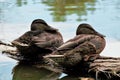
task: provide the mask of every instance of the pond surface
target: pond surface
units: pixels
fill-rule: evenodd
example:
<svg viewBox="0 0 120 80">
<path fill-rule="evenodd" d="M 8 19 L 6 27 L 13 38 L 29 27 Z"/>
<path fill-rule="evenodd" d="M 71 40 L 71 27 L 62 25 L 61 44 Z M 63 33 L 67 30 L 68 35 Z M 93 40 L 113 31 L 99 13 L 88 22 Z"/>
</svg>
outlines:
<svg viewBox="0 0 120 80">
<path fill-rule="evenodd" d="M 29 27 L 31 23 L 34 19 L 40 18 L 45 20 L 48 24 L 58 29 L 62 34 L 65 42 L 66 41 L 75 36 L 75 32 L 78 25 L 82 23 L 88 23 L 92 25 L 97 31 L 105 35 L 106 35 L 107 44 L 105 49 L 104 50 L 101 55 L 109 56 L 120 57 L 120 8 L 120 0 L 0 0 L 0 40 L 10 43 L 13 40 L 24 33 L 25 32 L 29 30 Z M 56 80 L 57 78 L 63 80 L 74 80 L 76 79 L 72 77 L 68 78 L 65 77 L 65 74 L 54 74 L 53 72 L 53 76 L 49 78 L 45 78 L 48 73 L 52 74 L 51 73 L 51 72 L 41 69 L 43 70 L 36 69 L 38 68 L 30 67 L 26 68 L 26 66 L 17 65 L 17 62 L 17 61 L 11 59 L 6 57 L 5 55 L 0 54 L 0 80 Z M 17 69 L 12 74 L 13 69 L 17 67 Z M 22 75 L 23 72 L 27 74 Z M 31 76 L 29 78 L 28 74 L 29 75 Z M 27 78 L 24 76 L 28 76 Z M 33 72 L 33 74 L 30 73 Z"/>
</svg>

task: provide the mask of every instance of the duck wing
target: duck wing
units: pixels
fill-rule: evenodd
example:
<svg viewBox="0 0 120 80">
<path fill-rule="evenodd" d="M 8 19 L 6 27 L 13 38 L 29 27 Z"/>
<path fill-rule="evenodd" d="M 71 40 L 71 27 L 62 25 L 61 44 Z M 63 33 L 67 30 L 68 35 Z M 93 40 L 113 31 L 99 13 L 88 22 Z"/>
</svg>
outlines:
<svg viewBox="0 0 120 80">
<path fill-rule="evenodd" d="M 83 43 L 87 41 L 89 41 L 95 37 L 94 35 L 79 35 L 75 37 L 74 38 L 69 40 L 62 45 L 58 48 L 59 51 L 72 49 Z"/>
<path fill-rule="evenodd" d="M 93 53 L 94 54 L 96 54 L 96 49 L 95 45 L 91 43 L 91 40 L 93 40 L 95 36 L 93 35 L 79 35 L 75 37 L 76 38 L 71 39 L 58 48 L 58 49 L 51 54 L 44 56 L 46 58 L 50 58 L 54 60 L 54 61 L 59 63 L 61 64 L 62 62 L 62 65 L 68 65 L 66 66 L 70 65 L 74 65 L 78 63 L 83 59 L 86 61 L 90 59 L 88 58 L 92 56 L 94 57 Z"/>
<path fill-rule="evenodd" d="M 37 46 L 43 48 L 50 49 L 48 48 L 53 49 L 54 49 L 58 47 L 63 44 L 63 40 L 61 35 L 58 33 L 53 33 L 55 34 L 52 33 L 44 32 L 39 35 L 32 37 L 32 42 Z"/>
<path fill-rule="evenodd" d="M 23 35 L 11 42 L 14 46 L 25 47 L 31 46 L 32 41 L 32 37 L 37 35 L 41 33 L 41 31 L 29 31 L 23 34 Z"/>
</svg>

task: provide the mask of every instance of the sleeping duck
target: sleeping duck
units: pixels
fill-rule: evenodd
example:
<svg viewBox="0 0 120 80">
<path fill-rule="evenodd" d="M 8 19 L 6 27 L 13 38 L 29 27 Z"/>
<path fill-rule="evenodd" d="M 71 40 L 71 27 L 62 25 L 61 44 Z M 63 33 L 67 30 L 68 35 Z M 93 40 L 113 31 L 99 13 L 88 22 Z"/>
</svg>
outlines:
<svg viewBox="0 0 120 80">
<path fill-rule="evenodd" d="M 105 46 L 106 43 L 104 38 L 105 36 L 99 33 L 93 29 L 91 25 L 84 23 L 82 24 L 80 24 L 77 29 L 76 32 L 76 36 L 73 38 L 69 40 L 62 45 L 55 51 L 51 54 L 44 56 L 44 58 L 49 58 L 56 62 L 65 67 L 69 67 L 74 66 L 78 64 L 82 61 L 87 61 L 92 60 L 92 61 L 96 59 L 103 50 Z"/>
<path fill-rule="evenodd" d="M 44 20 L 40 19 L 37 19 L 33 21 L 31 25 L 31 30 L 25 33 L 21 36 L 13 41 L 12 42 L 13 45 L 16 46 L 18 51 L 20 55 L 24 57 L 24 59 L 33 59 L 31 60 L 38 59 L 42 59 L 42 56 L 50 53 L 57 49 L 57 47 L 58 47 L 63 44 L 63 39 L 61 34 L 57 29 L 53 28 L 47 24 Z"/>
</svg>

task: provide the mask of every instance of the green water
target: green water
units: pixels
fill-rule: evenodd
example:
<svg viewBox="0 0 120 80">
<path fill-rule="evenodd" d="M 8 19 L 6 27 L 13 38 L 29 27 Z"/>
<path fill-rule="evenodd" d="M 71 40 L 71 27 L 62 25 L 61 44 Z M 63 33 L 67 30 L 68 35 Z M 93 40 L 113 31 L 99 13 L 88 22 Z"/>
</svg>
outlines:
<svg viewBox="0 0 120 80">
<path fill-rule="evenodd" d="M 50 25 L 58 29 L 62 34 L 65 41 L 75 36 L 75 32 L 78 25 L 82 23 L 88 23 L 92 25 L 97 31 L 105 35 L 106 35 L 107 45 L 105 49 L 102 54 L 105 55 L 111 56 L 120 57 L 120 49 L 119 51 L 120 43 L 120 0 L 0 0 L 0 40 L 5 41 L 9 43 L 10 42 L 25 32 L 29 30 L 29 27 L 31 23 L 34 19 L 39 18 L 43 19 Z M 17 62 L 9 59 L 1 54 L 0 55 L 0 80 L 58 80 L 56 79 L 65 80 L 77 80 L 76 78 L 67 76 L 64 74 L 56 74 L 52 72 L 45 69 L 39 69 L 34 67 L 17 65 Z M 53 73 L 53 75 L 49 74 Z"/>
</svg>

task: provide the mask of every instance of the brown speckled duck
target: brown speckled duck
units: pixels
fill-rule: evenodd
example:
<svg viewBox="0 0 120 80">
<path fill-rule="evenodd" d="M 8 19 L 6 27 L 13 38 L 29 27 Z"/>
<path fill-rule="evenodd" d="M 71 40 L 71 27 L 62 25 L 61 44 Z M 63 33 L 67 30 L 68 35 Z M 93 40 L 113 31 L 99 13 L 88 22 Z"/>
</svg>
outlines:
<svg viewBox="0 0 120 80">
<path fill-rule="evenodd" d="M 83 23 L 84 24 L 80 24 L 77 29 L 76 34 L 76 36 L 72 39 L 69 40 L 62 45 L 55 51 L 52 54 L 44 56 L 44 58 L 50 58 L 56 62 L 62 65 L 63 66 L 68 67 L 68 66 L 70 67 L 75 65 L 79 63 L 81 62 L 79 61 L 84 61 L 95 60 L 104 48 L 106 43 L 104 37 L 105 36 L 101 34 L 94 30 L 91 26 L 91 25 Z"/>
<path fill-rule="evenodd" d="M 56 48 L 63 44 L 63 39 L 61 34 L 60 31 L 59 33 L 57 29 L 53 28 L 47 24 L 44 20 L 40 19 L 37 19 L 33 21 L 31 25 L 31 30 L 27 32 L 18 38 L 13 41 L 12 42 L 13 45 L 17 47 L 18 51 L 21 53 L 18 53 L 28 59 L 33 58 L 31 59 L 38 57 L 40 58 L 38 59 L 41 59 L 43 55 L 49 54 L 50 53 L 54 50 L 56 50 Z"/>
</svg>

